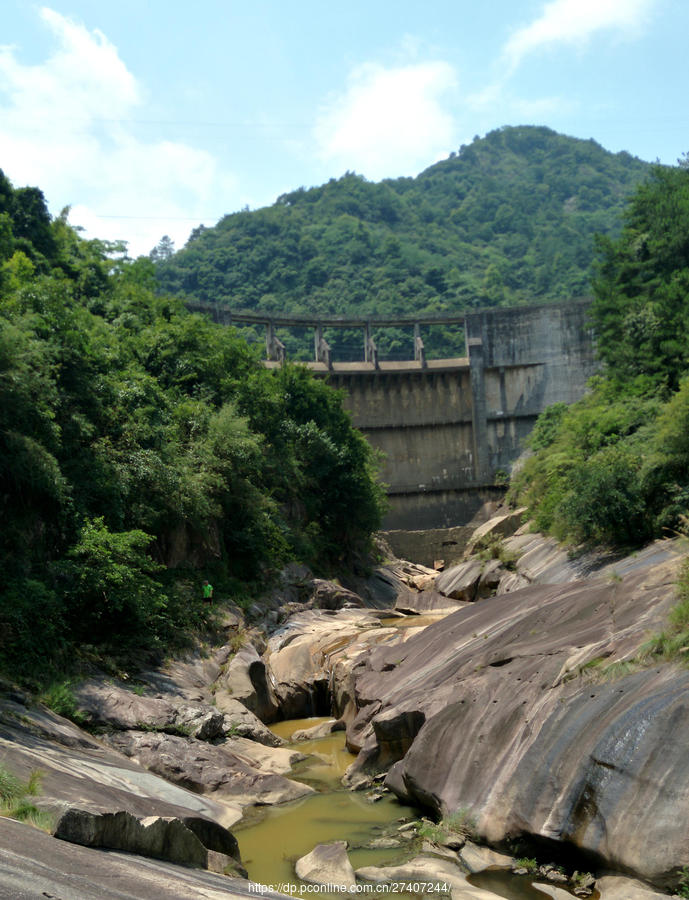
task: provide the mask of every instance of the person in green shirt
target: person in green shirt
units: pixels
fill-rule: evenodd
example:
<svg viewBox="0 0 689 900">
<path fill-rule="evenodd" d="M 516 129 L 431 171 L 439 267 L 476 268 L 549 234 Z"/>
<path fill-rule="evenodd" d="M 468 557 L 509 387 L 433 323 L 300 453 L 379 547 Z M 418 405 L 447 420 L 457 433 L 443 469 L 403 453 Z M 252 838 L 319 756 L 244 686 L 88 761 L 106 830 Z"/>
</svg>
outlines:
<svg viewBox="0 0 689 900">
<path fill-rule="evenodd" d="M 203 598 L 204 602 L 211 604 L 213 600 L 213 586 L 207 581 L 209 580 L 204 580 L 202 588 Z"/>
</svg>

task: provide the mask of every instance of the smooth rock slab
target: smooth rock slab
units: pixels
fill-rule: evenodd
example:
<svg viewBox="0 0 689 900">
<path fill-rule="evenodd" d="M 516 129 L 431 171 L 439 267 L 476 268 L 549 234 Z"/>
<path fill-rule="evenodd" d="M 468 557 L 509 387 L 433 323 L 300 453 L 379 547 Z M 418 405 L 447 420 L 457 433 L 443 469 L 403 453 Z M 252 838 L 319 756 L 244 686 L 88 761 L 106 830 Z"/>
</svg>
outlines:
<svg viewBox="0 0 689 900">
<path fill-rule="evenodd" d="M 106 852 L 57 840 L 41 831 L 13 820 L 0 818 L 0 899 L 5 900 L 33 900 L 37 898 L 60 898 L 64 900 L 145 900 L 189 900 L 194 897 L 209 900 L 223 900 L 235 896 L 247 896 L 248 881 L 216 874 L 202 869 L 185 867 L 168 862 L 116 851 Z"/>
<path fill-rule="evenodd" d="M 479 834 L 492 844 L 523 833 L 565 842 L 603 856 L 611 869 L 627 870 L 663 887 L 679 865 L 689 865 L 689 851 L 683 830 L 677 827 L 689 802 L 689 705 L 689 672 L 663 662 L 616 679 L 595 679 L 590 664 L 632 658 L 651 633 L 661 629 L 674 602 L 678 561 L 668 560 L 664 547 L 665 561 L 635 568 L 623 581 L 606 577 L 559 585 L 538 585 L 471 605 L 432 625 L 399 646 L 374 648 L 356 672 L 357 717 L 348 727 L 348 743 L 363 748 L 350 773 L 378 771 L 390 762 L 396 741 L 391 724 L 400 722 L 400 746 L 410 733 L 405 724 L 422 715 L 425 719 L 406 754 L 390 770 L 385 784 L 404 801 L 433 808 L 443 817 L 465 808 L 475 817 Z"/>
<path fill-rule="evenodd" d="M 468 883 L 466 877 L 455 863 L 443 859 L 427 857 L 417 857 L 402 865 L 389 867 L 368 866 L 356 870 L 357 880 L 364 882 L 402 884 L 444 883 L 450 887 L 453 900 L 496 900 L 495 894 L 473 886 Z M 423 896 L 438 897 L 436 892 L 425 892 Z"/>
<path fill-rule="evenodd" d="M 658 893 L 652 888 L 636 880 L 618 876 L 606 876 L 596 880 L 596 888 L 600 893 L 601 900 L 667 900 L 668 895 L 664 893 Z"/>
<path fill-rule="evenodd" d="M 356 882 L 355 875 L 347 854 L 347 841 L 337 841 L 331 843 L 318 845 L 308 854 L 296 861 L 295 870 L 298 878 L 310 884 L 329 885 L 335 885 L 351 888 L 355 886 Z"/>
</svg>

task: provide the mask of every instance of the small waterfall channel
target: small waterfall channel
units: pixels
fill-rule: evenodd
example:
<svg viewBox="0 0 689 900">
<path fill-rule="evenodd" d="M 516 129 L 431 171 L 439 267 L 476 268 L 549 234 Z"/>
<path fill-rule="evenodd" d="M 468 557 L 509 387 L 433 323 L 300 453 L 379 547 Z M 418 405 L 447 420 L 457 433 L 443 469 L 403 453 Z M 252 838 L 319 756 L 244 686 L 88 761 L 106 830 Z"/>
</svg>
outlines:
<svg viewBox="0 0 689 900">
<path fill-rule="evenodd" d="M 420 817 L 420 810 L 401 804 L 391 793 L 374 800 L 376 792 L 347 790 L 341 783 L 342 776 L 355 757 L 345 748 L 345 732 L 338 731 L 318 739 L 288 744 L 308 757 L 293 768 L 290 777 L 313 787 L 316 793 L 296 801 L 278 806 L 253 808 L 233 830 L 238 841 L 242 859 L 251 880 L 297 896 L 304 896 L 309 890 L 296 876 L 294 865 L 297 859 L 309 853 L 317 844 L 347 840 L 349 858 L 354 870 L 366 866 L 389 866 L 398 865 L 421 853 L 421 839 L 413 832 L 399 830 L 407 823 Z M 508 900 L 546 900 L 554 895 L 532 885 L 529 878 L 513 875 L 507 870 L 492 869 L 469 877 L 471 885 Z M 277 722 L 268 727 L 288 742 L 294 732 L 331 721 L 327 716 Z M 436 621 L 437 617 L 419 617 L 390 620 L 390 624 L 406 627 L 429 624 L 424 619 Z M 401 895 L 410 898 L 416 895 Z"/>
</svg>

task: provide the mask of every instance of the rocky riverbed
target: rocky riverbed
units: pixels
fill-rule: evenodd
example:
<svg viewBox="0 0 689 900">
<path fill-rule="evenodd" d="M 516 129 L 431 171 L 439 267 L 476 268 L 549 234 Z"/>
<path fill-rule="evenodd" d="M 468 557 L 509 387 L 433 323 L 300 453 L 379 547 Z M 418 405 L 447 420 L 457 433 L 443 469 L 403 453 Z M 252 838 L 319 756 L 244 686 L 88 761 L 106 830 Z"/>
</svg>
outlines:
<svg viewBox="0 0 689 900">
<path fill-rule="evenodd" d="M 41 770 L 41 794 L 34 802 L 51 815 L 55 836 L 73 844 L 73 866 L 84 866 L 83 892 L 65 888 L 69 897 L 111 896 L 86 848 L 129 852 L 122 865 L 130 873 L 141 865 L 141 897 L 156 897 L 151 885 L 158 872 L 172 895 L 194 896 L 193 870 L 183 870 L 177 887 L 165 866 L 179 863 L 199 870 L 197 896 L 212 896 L 215 889 L 245 894 L 247 882 L 232 829 L 249 810 L 301 800 L 315 791 L 296 774 L 305 754 L 266 727 L 272 720 L 331 713 L 357 758 L 345 776 L 348 787 L 392 793 L 424 814 L 463 825 L 454 846 L 441 844 L 446 831 L 435 832 L 399 867 L 355 872 L 357 881 L 447 879 L 455 900 L 496 896 L 466 880 L 473 856 L 515 868 L 517 848 L 528 861 L 557 862 L 568 875 L 578 871 L 581 897 L 591 893 L 581 874 L 594 870 L 603 900 L 659 897 L 679 884 L 689 853 L 683 820 L 689 794 L 687 671 L 674 665 L 628 665 L 652 632 L 660 630 L 674 601 L 674 586 L 684 547 L 662 541 L 631 557 L 615 560 L 586 556 L 573 560 L 554 542 L 519 528 L 518 515 L 507 515 L 484 525 L 473 544 L 480 553 L 442 573 L 399 561 L 379 569 L 356 593 L 298 571 L 286 572 L 279 592 L 248 610 L 226 609 L 223 640 L 161 668 L 124 679 L 93 677 L 74 688 L 82 729 L 6 685 L 0 700 L 0 752 L 5 767 L 22 780 Z M 0 837 L 10 854 L 0 868 L 0 893 L 31 870 L 36 885 L 48 885 L 51 876 L 39 866 L 44 853 L 54 860 L 53 886 L 67 885 L 75 870 L 65 869 L 70 843 L 42 845 L 53 838 L 28 832 L 28 826 L 0 819 Z M 420 627 L 397 628 L 391 617 L 421 613 Z M 342 849 L 329 846 L 324 855 L 342 860 Z M 556 877 L 545 896 L 559 897 Z M 312 872 L 313 858 L 300 867 Z"/>
</svg>

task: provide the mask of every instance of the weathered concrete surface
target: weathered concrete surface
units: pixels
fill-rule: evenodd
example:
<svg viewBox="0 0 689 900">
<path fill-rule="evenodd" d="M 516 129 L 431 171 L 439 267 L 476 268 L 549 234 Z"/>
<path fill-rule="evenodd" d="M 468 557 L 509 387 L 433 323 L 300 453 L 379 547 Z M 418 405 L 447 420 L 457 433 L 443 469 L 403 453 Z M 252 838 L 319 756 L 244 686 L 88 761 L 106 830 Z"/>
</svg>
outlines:
<svg viewBox="0 0 689 900">
<path fill-rule="evenodd" d="M 243 880 L 120 852 L 106 852 L 60 841 L 27 825 L 0 817 L 0 900 L 35 900 L 39 898 L 60 898 L 64 900 L 186 900 L 193 897 L 208 900 L 225 900 L 230 896 L 249 897 L 249 883 Z"/>
<path fill-rule="evenodd" d="M 343 841 L 338 841 L 325 844 L 319 844 L 308 854 L 296 861 L 295 872 L 302 881 L 312 884 L 325 885 L 337 885 L 349 889 L 354 888 L 356 881 L 355 875 L 347 854 L 347 843 Z"/>
<path fill-rule="evenodd" d="M 493 843 L 512 835 L 529 834 L 565 842 L 604 858 L 610 865 L 662 884 L 676 865 L 689 864 L 689 846 L 677 824 L 689 799 L 689 764 L 684 750 L 689 740 L 689 672 L 666 665 L 636 672 L 616 681 L 593 681 L 585 666 L 595 660 L 621 661 L 634 655 L 649 633 L 660 628 L 673 602 L 678 550 L 673 551 L 666 545 L 616 566 L 628 576 L 534 587 L 484 600 L 457 612 L 399 645 L 372 649 L 356 672 L 355 693 L 360 712 L 348 730 L 348 744 L 364 748 L 352 772 L 384 769 L 399 755 L 385 782 L 401 797 L 447 814 L 468 806 L 477 819 L 479 831 Z"/>
</svg>

